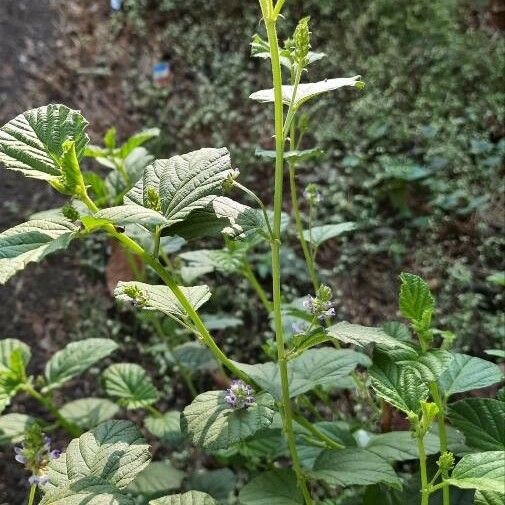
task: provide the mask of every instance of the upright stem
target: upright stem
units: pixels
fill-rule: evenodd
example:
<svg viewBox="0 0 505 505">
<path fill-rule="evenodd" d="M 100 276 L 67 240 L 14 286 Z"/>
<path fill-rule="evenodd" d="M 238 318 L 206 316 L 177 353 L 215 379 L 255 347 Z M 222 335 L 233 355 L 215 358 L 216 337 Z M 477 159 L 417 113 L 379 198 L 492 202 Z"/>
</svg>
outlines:
<svg viewBox="0 0 505 505">
<path fill-rule="evenodd" d="M 428 479 L 427 475 L 426 454 L 424 444 L 424 437 L 419 436 L 417 440 L 418 449 L 420 466 L 421 484 L 421 505 L 429 505 L 429 500 Z"/>
<path fill-rule="evenodd" d="M 248 281 L 256 292 L 267 312 L 271 312 L 272 308 L 272 303 L 268 298 L 263 288 L 259 282 L 250 265 L 246 260 L 243 265 L 242 270 L 244 276 Z"/>
<path fill-rule="evenodd" d="M 27 505 L 34 505 L 34 501 L 36 492 L 37 486 L 36 484 L 32 484 L 30 488 L 28 500 Z"/>
<path fill-rule="evenodd" d="M 293 427 L 293 415 L 290 397 L 286 353 L 283 332 L 281 306 L 280 250 L 281 244 L 280 236 L 283 195 L 283 166 L 284 144 L 283 125 L 284 117 L 282 95 L 282 78 L 279 53 L 278 39 L 276 29 L 276 18 L 274 14 L 271 0 L 268 4 L 261 2 L 270 49 L 274 96 L 275 143 L 276 155 L 274 181 L 274 204 L 273 239 L 271 244 L 272 254 L 273 296 L 274 316 L 274 323 L 281 383 L 282 396 L 281 415 L 291 457 L 298 484 L 307 505 L 312 505 L 312 501 L 298 455 Z"/>
</svg>

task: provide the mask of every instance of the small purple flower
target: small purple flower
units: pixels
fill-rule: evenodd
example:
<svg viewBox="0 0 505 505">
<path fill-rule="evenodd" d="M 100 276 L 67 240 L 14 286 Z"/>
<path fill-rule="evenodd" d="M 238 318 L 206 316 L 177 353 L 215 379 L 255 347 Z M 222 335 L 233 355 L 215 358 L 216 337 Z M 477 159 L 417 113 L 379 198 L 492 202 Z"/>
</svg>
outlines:
<svg viewBox="0 0 505 505">
<path fill-rule="evenodd" d="M 26 458 L 23 453 L 23 449 L 21 447 L 15 446 L 17 447 L 14 447 L 15 456 L 15 460 L 19 463 L 24 464 L 26 463 Z"/>
<path fill-rule="evenodd" d="M 335 310 L 332 306 L 331 298 L 332 294 L 330 287 L 323 285 L 318 288 L 315 298 L 309 294 L 303 303 L 303 307 L 314 316 L 321 320 L 335 316 Z"/>
<path fill-rule="evenodd" d="M 50 459 L 58 459 L 61 455 L 61 451 L 57 449 L 55 449 L 51 451 L 50 450 L 49 455 Z"/>
<path fill-rule="evenodd" d="M 225 399 L 230 408 L 235 409 L 240 409 L 247 408 L 251 406 L 255 403 L 255 399 L 254 392 L 253 388 L 244 382 L 240 380 L 233 380 L 226 394 Z"/>
<path fill-rule="evenodd" d="M 46 485 L 49 480 L 47 476 L 48 475 L 33 475 L 28 478 L 30 485 Z"/>
<path fill-rule="evenodd" d="M 301 334 L 305 332 L 308 328 L 308 326 L 306 322 L 294 322 L 292 325 L 292 330 L 294 334 Z"/>
</svg>

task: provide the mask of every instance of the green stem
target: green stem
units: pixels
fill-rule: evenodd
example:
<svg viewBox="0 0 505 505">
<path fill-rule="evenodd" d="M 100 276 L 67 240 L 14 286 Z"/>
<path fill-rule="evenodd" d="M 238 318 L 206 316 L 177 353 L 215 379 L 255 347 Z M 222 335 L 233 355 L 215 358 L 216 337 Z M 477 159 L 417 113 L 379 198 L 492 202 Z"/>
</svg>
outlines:
<svg viewBox="0 0 505 505">
<path fill-rule="evenodd" d="M 274 10 L 270 0 L 267 12 L 263 8 L 266 2 L 261 2 L 267 33 L 270 48 L 274 98 L 275 142 L 276 155 L 274 181 L 274 202 L 273 239 L 271 244 L 272 254 L 273 297 L 274 315 L 274 323 L 281 383 L 282 397 L 281 415 L 294 470 L 297 478 L 297 482 L 307 505 L 312 505 L 313 502 L 308 489 L 306 479 L 299 460 L 293 428 L 293 416 L 289 390 L 288 372 L 282 322 L 281 305 L 280 252 L 281 242 L 280 237 L 282 205 L 283 201 L 283 162 L 284 146 L 283 123 L 284 119 L 282 95 L 282 79 L 275 16 L 268 15 Z"/>
<path fill-rule="evenodd" d="M 37 487 L 36 484 L 32 484 L 30 488 L 28 500 L 27 505 L 34 505 L 34 501 Z"/>
<path fill-rule="evenodd" d="M 268 313 L 272 311 L 272 303 L 268 298 L 265 291 L 259 282 L 250 265 L 247 261 L 244 261 L 242 269 L 242 273 L 251 285 L 257 294 Z"/>
<path fill-rule="evenodd" d="M 33 388 L 31 384 L 27 383 L 23 387 L 24 391 L 30 395 L 48 410 L 57 420 L 61 427 L 65 429 L 71 436 L 76 437 L 80 436 L 82 432 L 78 426 L 71 422 L 61 415 L 58 409 L 50 399 L 44 396 Z"/>
<path fill-rule="evenodd" d="M 421 484 L 421 505 L 428 505 L 429 501 L 429 497 L 428 480 L 427 474 L 426 455 L 424 443 L 424 437 L 419 436 L 417 440 L 418 449 L 420 466 Z"/>
<path fill-rule="evenodd" d="M 160 226 L 156 226 L 155 229 L 153 238 L 154 242 L 153 251 L 153 256 L 156 260 L 157 259 L 159 258 L 160 244 L 161 236 L 161 232 L 162 230 Z"/>
<path fill-rule="evenodd" d="M 308 430 L 311 434 L 325 443 L 330 449 L 339 450 L 346 448 L 341 444 L 335 441 L 314 426 L 310 421 L 306 420 L 303 416 L 299 415 L 295 415 L 295 421 Z"/>
<path fill-rule="evenodd" d="M 448 451 L 447 433 L 445 423 L 445 403 L 442 398 L 436 382 L 430 383 L 430 391 L 434 401 L 439 410 L 437 417 L 438 425 L 438 433 L 440 444 L 440 452 L 443 453 Z M 443 505 L 450 505 L 450 491 L 448 487 L 444 487 L 442 490 L 443 498 Z M 448 477 L 447 471 L 443 471 L 442 476 L 444 479 Z"/>
</svg>

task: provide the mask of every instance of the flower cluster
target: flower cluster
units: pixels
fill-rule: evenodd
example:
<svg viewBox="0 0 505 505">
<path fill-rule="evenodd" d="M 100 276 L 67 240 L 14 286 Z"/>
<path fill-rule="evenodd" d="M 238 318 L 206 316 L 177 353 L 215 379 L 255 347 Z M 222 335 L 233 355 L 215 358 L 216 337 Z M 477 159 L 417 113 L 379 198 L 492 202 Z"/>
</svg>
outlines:
<svg viewBox="0 0 505 505">
<path fill-rule="evenodd" d="M 316 297 L 309 295 L 303 303 L 304 308 L 310 312 L 314 316 L 322 320 L 335 316 L 335 310 L 332 306 L 331 297 L 332 299 L 332 290 L 327 286 L 321 285 L 316 293 Z"/>
<path fill-rule="evenodd" d="M 309 203 L 312 207 L 315 207 L 320 203 L 321 199 L 321 195 L 316 184 L 312 183 L 311 183 L 306 186 L 306 187 L 303 194 L 304 197 Z"/>
<path fill-rule="evenodd" d="M 240 409 L 247 408 L 251 406 L 255 403 L 255 399 L 254 392 L 253 388 L 244 382 L 240 380 L 233 380 L 231 384 L 229 389 L 227 389 L 225 399 L 227 403 L 231 408 L 236 409 Z"/>
<path fill-rule="evenodd" d="M 45 485 L 48 481 L 48 465 L 51 460 L 60 458 L 61 453 L 58 449 L 51 449 L 51 439 L 43 433 L 39 425 L 35 423 L 28 428 L 23 442 L 21 446 L 14 447 L 15 460 L 24 465 L 27 470 L 31 472 L 29 479 L 30 485 Z"/>
</svg>

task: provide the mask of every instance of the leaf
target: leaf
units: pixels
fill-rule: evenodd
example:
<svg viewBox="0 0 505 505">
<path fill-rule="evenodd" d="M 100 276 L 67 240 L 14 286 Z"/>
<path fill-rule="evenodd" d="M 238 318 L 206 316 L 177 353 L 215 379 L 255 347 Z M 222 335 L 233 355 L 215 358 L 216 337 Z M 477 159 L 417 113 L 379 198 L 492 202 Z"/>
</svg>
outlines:
<svg viewBox="0 0 505 505">
<path fill-rule="evenodd" d="M 466 443 L 470 446 L 483 451 L 488 451 L 505 450 L 505 403 L 498 400 L 483 398 L 469 398 L 454 403 L 449 406 L 448 415 L 453 425 L 461 431 L 465 437 Z"/>
<path fill-rule="evenodd" d="M 400 310 L 403 316 L 412 321 L 421 321 L 425 311 L 433 311 L 435 307 L 435 300 L 427 284 L 421 277 L 408 273 L 402 273 L 400 276 L 401 281 L 400 300 L 399 299 Z"/>
<path fill-rule="evenodd" d="M 383 330 L 379 328 L 363 326 L 346 322 L 340 322 L 331 326 L 326 330 L 329 336 L 338 340 L 343 343 L 355 345 L 362 347 L 373 343 L 391 348 L 399 347 L 400 348 L 409 348 L 406 344 L 390 336 Z"/>
<path fill-rule="evenodd" d="M 39 503 L 39 505 L 134 505 L 134 501 L 115 487 L 97 476 L 89 476 L 84 478 L 69 482 L 64 486 L 48 491 Z"/>
<path fill-rule="evenodd" d="M 20 352 L 25 367 L 29 363 L 31 356 L 31 351 L 29 346 L 20 340 L 11 338 L 10 338 L 0 340 L 0 372 L 7 372 L 12 371 L 11 365 L 12 365 L 11 361 L 12 353 L 16 351 Z"/>
<path fill-rule="evenodd" d="M 395 473 L 392 467 L 382 458 L 366 450 L 360 449 L 346 449 L 338 451 L 324 451 L 317 459 L 311 474 L 314 478 L 322 480 L 333 486 L 368 485 L 374 484 L 382 482 L 397 487 L 401 486 L 401 481 Z"/>
<path fill-rule="evenodd" d="M 126 491 L 136 494 L 141 494 L 147 496 L 160 495 L 160 494 L 180 487 L 185 474 L 181 471 L 177 469 L 167 460 L 162 462 L 150 462 L 148 466 L 142 470 L 128 486 Z"/>
<path fill-rule="evenodd" d="M 447 369 L 453 358 L 453 354 L 448 351 L 442 350 L 435 350 L 421 353 L 413 359 L 404 361 L 399 361 L 398 363 L 406 366 L 416 371 L 424 382 L 428 383 L 437 381 L 440 377 Z"/>
<path fill-rule="evenodd" d="M 362 83 L 359 75 L 349 78 L 341 78 L 327 79 L 314 83 L 307 83 L 299 84 L 297 89 L 296 96 L 293 101 L 294 108 L 297 108 L 307 101 L 314 97 L 323 93 L 337 89 L 346 86 L 361 87 Z M 262 103 L 274 102 L 274 89 L 267 89 L 252 93 L 249 98 Z M 294 89 L 292 85 L 282 85 L 282 91 L 283 103 L 289 105 L 293 98 L 293 93 Z"/>
<path fill-rule="evenodd" d="M 215 499 L 221 502 L 227 502 L 235 489 L 237 482 L 235 474 L 228 468 L 221 469 L 210 471 L 196 472 L 191 475 L 188 480 L 188 487 L 195 490 L 207 493 Z"/>
<path fill-rule="evenodd" d="M 69 421 L 83 429 L 90 429 L 95 427 L 101 423 L 110 419 L 118 413 L 119 407 L 114 403 L 107 399 L 89 397 L 76 400 L 69 402 L 59 409 L 60 414 Z"/>
<path fill-rule="evenodd" d="M 127 141 L 121 145 L 121 146 L 118 150 L 117 154 L 119 158 L 124 159 L 132 153 L 136 149 L 143 144 L 148 141 L 159 136 L 160 132 L 159 128 L 149 128 L 136 133 L 129 137 Z"/>
<path fill-rule="evenodd" d="M 371 434 L 368 442 L 363 448 L 390 462 L 413 460 L 418 459 L 417 441 L 412 435 L 410 431 L 395 431 L 381 434 Z M 437 454 L 440 449 L 438 437 L 433 434 L 429 433 L 424 437 L 425 450 L 427 455 Z"/>
<path fill-rule="evenodd" d="M 327 240 L 337 237 L 343 234 L 356 229 L 356 223 L 352 222 L 344 222 L 337 224 L 331 224 L 312 227 L 310 230 L 304 230 L 303 233 L 304 240 L 313 244 L 318 247 Z"/>
<path fill-rule="evenodd" d="M 287 161 L 293 162 L 297 163 L 301 161 L 305 161 L 311 159 L 317 159 L 321 157 L 324 153 L 323 149 L 317 148 L 313 148 L 304 150 L 294 150 L 284 151 L 283 158 Z M 261 157 L 268 159 L 275 160 L 276 156 L 276 150 L 267 150 L 256 148 L 255 153 L 256 156 Z"/>
<path fill-rule="evenodd" d="M 248 438 L 261 429 L 271 425 L 274 413 L 274 400 L 269 394 L 264 393 L 256 395 L 256 403 L 247 408 L 234 410 L 230 408 L 225 399 L 226 391 L 208 391 L 197 396 L 190 405 L 184 409 L 181 420 L 181 427 L 188 435 L 193 444 L 208 450 L 215 450 L 225 448 Z"/>
<path fill-rule="evenodd" d="M 381 355 L 374 357 L 374 363 L 369 372 L 371 379 L 371 385 L 377 395 L 398 409 L 405 413 L 413 412 L 416 413 L 420 410 L 420 402 L 425 401 L 428 397 L 428 388 L 422 381 L 415 372 L 408 368 L 400 366 L 385 356 Z"/>
<path fill-rule="evenodd" d="M 448 481 L 452 485 L 464 489 L 474 489 L 505 494 L 505 451 L 491 451 L 489 452 L 477 453 L 464 456 L 456 465 Z"/>
<path fill-rule="evenodd" d="M 178 364 L 193 372 L 202 371 L 216 370 L 219 366 L 209 349 L 198 342 L 187 342 L 174 348 L 172 353 Z"/>
<path fill-rule="evenodd" d="M 125 203 L 134 203 L 141 206 L 151 207 L 151 192 L 157 194 L 159 198 L 159 212 L 172 224 L 182 221 L 193 211 L 206 208 L 222 191 L 223 183 L 232 173 L 229 151 L 225 148 L 216 149 L 210 148 L 204 148 L 189 153 L 164 160 L 157 160 L 146 168 L 143 178 L 125 195 Z"/>
<path fill-rule="evenodd" d="M 505 502 L 505 494 L 486 491 L 477 491 L 475 494 L 474 505 L 503 505 Z"/>
<path fill-rule="evenodd" d="M 259 474 L 241 489 L 239 496 L 239 500 L 242 505 L 304 505 L 304 500 L 302 494 L 297 485 L 296 476 L 292 470 L 281 470 L 277 469 Z"/>
<path fill-rule="evenodd" d="M 224 313 L 218 313 L 214 314 L 201 314 L 202 318 L 208 330 L 223 330 L 229 328 L 234 328 L 240 326 L 244 324 L 243 320 L 236 317 L 230 316 Z"/>
<path fill-rule="evenodd" d="M 127 204 L 103 209 L 97 212 L 93 217 L 100 219 L 104 219 L 117 225 L 139 224 L 148 227 L 158 225 L 165 226 L 169 224 L 168 220 L 158 212 L 143 206 L 131 203 Z"/>
<path fill-rule="evenodd" d="M 44 389 L 48 391 L 59 387 L 73 377 L 85 371 L 91 366 L 109 355 L 119 347 L 113 340 L 105 338 L 91 338 L 68 344 L 61 350 L 55 353 L 46 364 L 45 373 L 47 384 Z"/>
<path fill-rule="evenodd" d="M 101 424 L 92 430 L 71 441 L 65 453 L 58 459 L 51 461 L 49 465 L 49 489 L 59 488 L 66 484 L 89 477 L 98 477 L 103 481 L 122 490 L 148 465 L 151 458 L 149 447 L 145 442 L 138 429 L 132 422 L 123 420 L 110 420 Z"/>
<path fill-rule="evenodd" d="M 50 105 L 26 111 L 17 116 L 0 128 L 0 162 L 4 164 L 6 168 L 22 172 L 26 176 L 55 183 L 62 174 L 61 161 L 64 153 L 63 145 L 66 140 L 73 139 L 78 160 L 82 157 L 88 138 L 85 132 L 88 123 L 78 111 L 74 111 L 63 105 Z"/>
<path fill-rule="evenodd" d="M 183 437 L 180 427 L 180 412 L 176 411 L 169 411 L 160 416 L 153 416 L 155 415 L 147 416 L 144 421 L 145 426 L 149 432 L 162 441 L 167 443 L 171 446 L 177 446 L 182 441 Z"/>
<path fill-rule="evenodd" d="M 115 297 L 120 301 L 133 302 L 145 310 L 157 310 L 171 317 L 182 318 L 186 316 L 186 311 L 169 288 L 164 285 L 152 285 L 136 281 L 124 282 L 120 281 L 117 286 L 114 292 Z M 208 286 L 203 285 L 191 287 L 178 286 L 195 310 L 202 306 L 211 296 Z M 131 296 L 132 292 L 139 294 L 135 297 Z"/>
<path fill-rule="evenodd" d="M 24 269 L 28 263 L 41 261 L 46 256 L 60 249 L 66 248 L 77 233 L 79 228 L 69 220 L 55 216 L 44 219 L 36 219 L 20 224 L 0 233 L 0 284 L 3 284 L 18 271 Z"/>
<path fill-rule="evenodd" d="M 332 386 L 340 379 L 349 375 L 362 361 L 362 355 L 354 351 L 345 349 L 341 350 L 325 347 L 327 348 L 310 349 L 292 360 L 288 361 L 288 374 L 290 397 L 294 397 L 309 391 L 317 386 Z M 240 363 L 234 363 L 260 386 L 279 400 L 282 397 L 278 363 L 268 362 L 262 364 L 252 365 Z"/>
<path fill-rule="evenodd" d="M 0 417 L 0 445 L 11 444 L 19 442 L 24 438 L 24 433 L 27 427 L 35 421 L 31 416 L 17 413 L 11 413 L 1 416 Z"/>
<path fill-rule="evenodd" d="M 409 343 L 412 339 L 412 335 L 408 327 L 404 324 L 400 322 L 395 321 L 385 322 L 382 327 L 385 333 L 397 340 L 404 341 L 402 342 Z"/>
<path fill-rule="evenodd" d="M 167 496 L 150 501 L 148 505 L 217 505 L 217 502 L 210 496 L 208 494 L 197 491 L 189 491 L 185 493 Z"/>
<path fill-rule="evenodd" d="M 118 363 L 110 366 L 103 372 L 102 377 L 105 390 L 109 395 L 119 398 L 119 403 L 129 409 L 143 408 L 156 402 L 159 397 L 159 393 L 152 383 L 150 378 L 147 373 L 140 365 L 128 363 Z"/>
<path fill-rule="evenodd" d="M 487 387 L 499 382 L 503 379 L 503 375 L 499 367 L 495 364 L 480 358 L 470 356 L 465 354 L 453 353 L 453 359 L 445 373 L 440 377 L 439 382 L 442 389 L 448 397 L 453 394 Z"/>
</svg>

